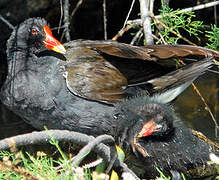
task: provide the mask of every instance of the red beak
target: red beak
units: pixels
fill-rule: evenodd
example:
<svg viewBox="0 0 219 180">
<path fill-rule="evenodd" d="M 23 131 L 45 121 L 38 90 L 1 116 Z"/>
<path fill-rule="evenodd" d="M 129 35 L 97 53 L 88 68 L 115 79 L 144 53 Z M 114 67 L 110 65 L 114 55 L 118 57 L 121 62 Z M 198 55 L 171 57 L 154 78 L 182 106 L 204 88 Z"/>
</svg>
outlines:
<svg viewBox="0 0 219 180">
<path fill-rule="evenodd" d="M 148 136 L 150 136 L 152 133 L 157 131 L 157 125 L 153 120 L 149 120 L 151 121 L 146 122 L 143 126 L 137 137 L 140 138 Z"/>
<path fill-rule="evenodd" d="M 46 34 L 46 39 L 43 41 L 45 45 L 47 48 L 59 53 L 64 54 L 65 54 L 66 51 L 63 45 L 57 40 L 53 37 L 51 30 L 46 24 L 43 28 L 44 28 L 45 36 Z"/>
</svg>

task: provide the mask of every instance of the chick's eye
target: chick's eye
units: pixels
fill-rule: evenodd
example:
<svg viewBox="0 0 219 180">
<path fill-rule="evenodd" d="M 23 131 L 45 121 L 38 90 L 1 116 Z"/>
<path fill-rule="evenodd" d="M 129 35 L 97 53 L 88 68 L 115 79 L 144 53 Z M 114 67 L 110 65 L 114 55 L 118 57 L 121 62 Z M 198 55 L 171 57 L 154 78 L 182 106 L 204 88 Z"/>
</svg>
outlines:
<svg viewBox="0 0 219 180">
<path fill-rule="evenodd" d="M 32 34 L 38 34 L 39 32 L 39 30 L 35 28 L 32 28 Z"/>
</svg>

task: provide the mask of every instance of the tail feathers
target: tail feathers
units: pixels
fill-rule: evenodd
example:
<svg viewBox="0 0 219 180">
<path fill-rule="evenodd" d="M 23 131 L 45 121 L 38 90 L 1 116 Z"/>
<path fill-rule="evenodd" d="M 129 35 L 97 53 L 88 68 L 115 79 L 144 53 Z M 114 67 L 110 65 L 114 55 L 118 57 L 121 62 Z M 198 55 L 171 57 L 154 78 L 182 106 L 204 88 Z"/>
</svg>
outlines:
<svg viewBox="0 0 219 180">
<path fill-rule="evenodd" d="M 213 64 L 213 59 L 212 57 L 210 58 L 206 58 L 200 61 L 195 62 L 191 64 L 185 66 L 180 69 L 179 69 L 164 76 L 163 76 L 147 81 L 147 83 L 151 84 L 153 88 L 152 92 L 160 92 L 160 93 L 156 95 L 159 97 L 159 101 L 163 103 L 167 103 L 172 101 L 173 100 L 180 94 L 198 77 L 206 72 Z"/>
</svg>

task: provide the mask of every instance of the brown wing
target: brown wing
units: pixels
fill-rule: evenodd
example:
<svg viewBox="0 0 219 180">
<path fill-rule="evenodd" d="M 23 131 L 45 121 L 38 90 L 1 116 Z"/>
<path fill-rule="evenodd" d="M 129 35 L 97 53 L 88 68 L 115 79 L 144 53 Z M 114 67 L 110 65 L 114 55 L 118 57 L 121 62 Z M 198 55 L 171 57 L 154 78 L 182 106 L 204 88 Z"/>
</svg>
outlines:
<svg viewBox="0 0 219 180">
<path fill-rule="evenodd" d="M 112 65 L 96 52 L 89 48 L 79 47 L 76 48 L 67 49 L 67 55 L 66 53 L 67 62 L 65 65 L 67 74 L 66 72 L 65 76 L 67 85 L 69 90 L 73 93 L 77 95 L 91 100 L 95 100 L 107 103 L 113 103 L 117 102 L 127 96 L 124 90 L 128 84 L 127 80 L 119 71 L 119 70 Z"/>
<path fill-rule="evenodd" d="M 153 61 L 157 61 L 161 58 L 182 57 L 189 55 L 210 56 L 219 56 L 219 52 L 199 47 L 179 45 L 180 46 L 171 46 L 167 45 L 153 46 L 138 47 L 112 41 L 87 41 L 77 40 L 65 44 L 67 51 L 66 55 L 67 61 L 65 65 L 67 74 L 66 79 L 67 85 L 71 92 L 82 97 L 103 102 L 112 103 L 119 101 L 128 95 L 125 89 L 128 86 L 138 86 L 148 81 L 162 76 L 177 69 L 175 66 L 161 65 Z M 166 83 L 161 83 L 156 84 L 159 80 L 150 83 L 154 84 L 153 89 L 161 89 L 167 87 Z M 167 82 L 178 81 L 172 77 L 171 81 Z M 172 83 L 167 83 L 169 87 Z"/>
<path fill-rule="evenodd" d="M 165 74 L 175 69 L 175 66 L 170 67 L 164 67 L 158 64 L 151 59 L 149 53 L 151 49 L 145 50 L 145 48 L 133 46 L 121 43 L 114 41 L 90 41 L 76 40 L 65 44 L 67 51 L 67 59 L 72 62 L 76 62 L 81 63 L 81 61 L 106 61 L 110 63 L 115 68 L 128 80 L 128 84 L 133 84 L 137 83 L 144 82 L 151 79 Z"/>
</svg>

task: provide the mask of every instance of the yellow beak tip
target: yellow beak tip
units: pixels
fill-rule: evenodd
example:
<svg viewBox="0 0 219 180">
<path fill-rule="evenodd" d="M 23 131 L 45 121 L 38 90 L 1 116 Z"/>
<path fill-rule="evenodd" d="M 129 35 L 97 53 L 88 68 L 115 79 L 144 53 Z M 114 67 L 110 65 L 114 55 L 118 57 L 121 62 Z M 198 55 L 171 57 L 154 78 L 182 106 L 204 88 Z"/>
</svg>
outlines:
<svg viewBox="0 0 219 180">
<path fill-rule="evenodd" d="M 66 50 L 63 45 L 60 45 L 53 47 L 52 50 L 59 53 L 64 54 L 66 53 Z"/>
</svg>

